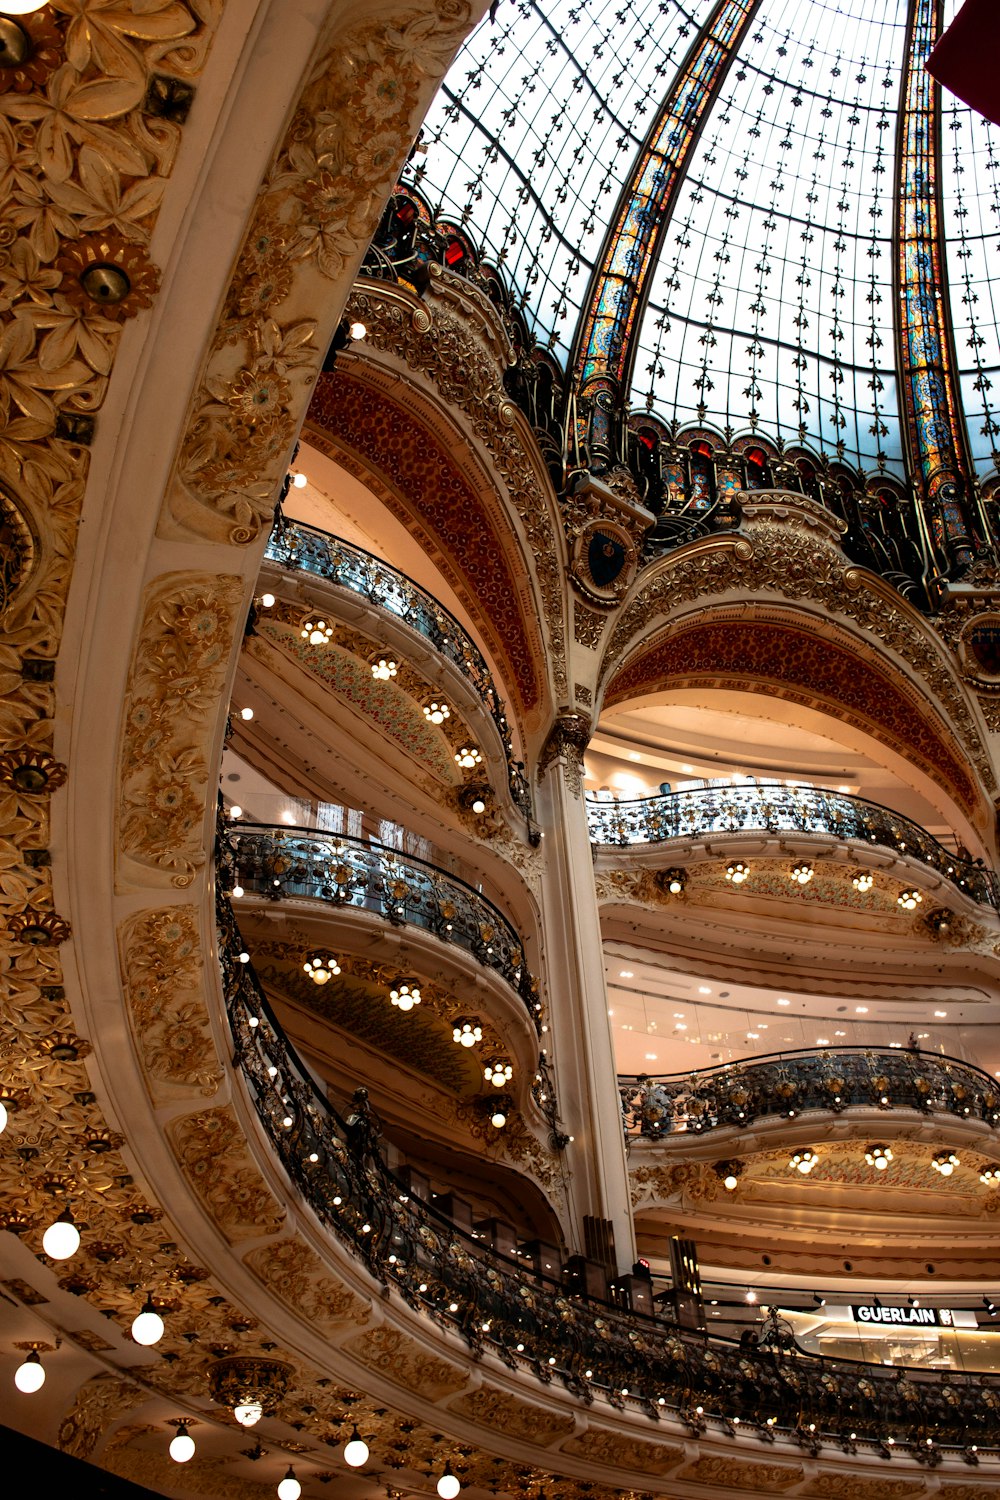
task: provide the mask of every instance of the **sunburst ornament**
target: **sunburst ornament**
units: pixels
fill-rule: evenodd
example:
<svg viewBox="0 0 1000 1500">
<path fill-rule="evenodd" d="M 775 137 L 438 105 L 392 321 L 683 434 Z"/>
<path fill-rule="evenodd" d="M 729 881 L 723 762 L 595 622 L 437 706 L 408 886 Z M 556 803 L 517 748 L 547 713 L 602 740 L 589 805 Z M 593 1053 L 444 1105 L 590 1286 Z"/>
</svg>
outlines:
<svg viewBox="0 0 1000 1500">
<path fill-rule="evenodd" d="M 85 313 L 93 313 L 97 308 L 105 318 L 120 322 L 135 316 L 143 309 L 150 307 L 160 281 L 160 273 L 142 247 L 117 236 L 94 234 L 68 243 L 55 262 L 55 268 L 64 276 L 60 290 L 70 304 Z"/>
</svg>

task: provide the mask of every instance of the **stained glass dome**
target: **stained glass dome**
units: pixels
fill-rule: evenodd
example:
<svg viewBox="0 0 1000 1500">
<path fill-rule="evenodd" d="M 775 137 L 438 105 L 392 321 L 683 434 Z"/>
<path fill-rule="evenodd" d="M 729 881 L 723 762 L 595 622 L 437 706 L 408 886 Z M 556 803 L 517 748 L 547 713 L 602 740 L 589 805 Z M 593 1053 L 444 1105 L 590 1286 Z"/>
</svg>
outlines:
<svg viewBox="0 0 1000 1500">
<path fill-rule="evenodd" d="M 929 0 L 621 0 L 504 0 L 463 48 L 428 116 L 410 176 L 437 216 L 460 226 L 503 275 L 538 347 L 556 357 L 576 391 L 604 376 L 629 408 L 674 424 L 701 422 L 723 434 L 757 434 L 935 494 L 966 493 L 995 472 L 997 417 L 1000 173 L 998 130 L 933 83 L 923 63 L 958 3 Z"/>
</svg>

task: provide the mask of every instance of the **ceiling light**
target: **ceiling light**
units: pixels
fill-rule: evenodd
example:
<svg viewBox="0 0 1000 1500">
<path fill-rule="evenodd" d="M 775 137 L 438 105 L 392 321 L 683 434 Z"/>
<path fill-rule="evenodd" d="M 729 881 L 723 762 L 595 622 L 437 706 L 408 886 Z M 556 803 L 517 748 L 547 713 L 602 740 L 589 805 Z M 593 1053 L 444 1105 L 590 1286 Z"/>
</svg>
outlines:
<svg viewBox="0 0 1000 1500">
<path fill-rule="evenodd" d="M 229 815 L 232 820 L 237 820 L 243 815 L 243 809 L 241 805 L 237 804 L 232 804 L 229 809 Z"/>
<path fill-rule="evenodd" d="M 503 1088 L 505 1084 L 510 1082 L 512 1077 L 512 1067 L 510 1063 L 498 1059 L 486 1065 L 484 1071 L 485 1080 L 497 1089 Z"/>
<path fill-rule="evenodd" d="M 450 717 L 450 707 L 443 701 L 432 701 L 424 705 L 423 712 L 426 719 L 434 725 L 439 725 Z"/>
<path fill-rule="evenodd" d="M 900 892 L 897 898 L 897 904 L 904 909 L 909 911 L 914 910 L 923 899 L 921 893 L 915 889 L 907 889 Z"/>
<path fill-rule="evenodd" d="M 303 970 L 316 986 L 322 986 L 329 982 L 330 978 L 341 973 L 341 969 L 336 959 L 328 955 L 317 952 L 309 956 L 303 963 Z"/>
<path fill-rule="evenodd" d="M 859 892 L 864 893 L 870 890 L 874 884 L 874 876 L 867 872 L 862 872 L 855 875 L 852 880 L 852 884 Z"/>
<path fill-rule="evenodd" d="M 254 718 L 254 711 L 252 707 L 246 706 L 240 710 L 240 716 L 243 721 L 248 722 Z"/>
<path fill-rule="evenodd" d="M 154 1345 L 162 1338 L 164 1331 L 164 1321 L 154 1306 L 151 1296 L 147 1296 L 145 1303 L 131 1324 L 131 1336 L 138 1345 L 149 1347 Z"/>
<path fill-rule="evenodd" d="M 936 1018 L 943 1019 L 947 1017 L 947 1012 L 942 1010 L 937 1010 L 933 1013 Z"/>
<path fill-rule="evenodd" d="M 671 894 L 676 895 L 682 893 L 686 887 L 687 873 L 683 868 L 671 867 L 655 875 L 657 884 Z"/>
<path fill-rule="evenodd" d="M 954 1152 L 942 1151 L 933 1155 L 931 1165 L 943 1176 L 948 1177 L 952 1174 L 956 1166 L 960 1165 L 960 1159 Z"/>
<path fill-rule="evenodd" d="M 0 1100 L 0 1135 L 5 1130 L 8 1123 L 8 1112 L 4 1103 Z"/>
<path fill-rule="evenodd" d="M 190 1460 L 195 1451 L 195 1443 L 189 1434 L 187 1422 L 181 1421 L 177 1425 L 177 1432 L 169 1445 L 169 1455 L 176 1463 L 184 1463 Z"/>
<path fill-rule="evenodd" d="M 626 978 L 630 978 L 634 977 L 634 972 L 629 970 L 623 970 L 619 972 L 619 977 Z"/>
<path fill-rule="evenodd" d="M 344 1447 L 344 1460 L 351 1468 L 359 1468 L 364 1465 L 369 1456 L 369 1446 L 359 1434 L 356 1424 L 353 1428 L 351 1437 Z"/>
<path fill-rule="evenodd" d="M 785 998 L 779 998 L 776 1003 L 780 1006 L 785 1007 L 789 1006 L 791 1002 Z"/>
<path fill-rule="evenodd" d="M 268 592 L 261 595 L 261 603 L 264 608 L 272 608 L 276 601 L 276 596 L 272 593 Z"/>
<path fill-rule="evenodd" d="M 299 1500 L 302 1490 L 301 1485 L 294 1474 L 294 1468 L 290 1465 L 285 1476 L 278 1484 L 277 1489 L 279 1500 Z"/>
<path fill-rule="evenodd" d="M 806 1147 L 796 1151 L 790 1158 L 789 1166 L 804 1175 L 808 1175 L 818 1163 L 818 1154 L 811 1148 Z"/>
<path fill-rule="evenodd" d="M 752 1289 L 748 1289 L 745 1294 L 745 1300 L 748 1304 L 753 1305 L 757 1303 L 758 1297 L 756 1291 Z"/>
<path fill-rule="evenodd" d="M 72 1257 L 80 1246 L 80 1234 L 73 1220 L 71 1210 L 67 1207 L 57 1220 L 44 1232 L 42 1243 L 44 1252 L 53 1260 L 61 1261 Z"/>
<path fill-rule="evenodd" d="M 795 882 L 803 886 L 809 883 L 813 878 L 815 873 L 813 865 L 804 862 L 800 862 L 793 866 L 790 872 L 790 878 Z"/>
<path fill-rule="evenodd" d="M 444 1470 L 437 1482 L 436 1489 L 440 1500 L 455 1500 L 461 1489 L 460 1481 L 452 1472 L 450 1465 L 447 1461 Z"/>
<path fill-rule="evenodd" d="M 486 1101 L 486 1106 L 491 1112 L 490 1117 L 492 1125 L 499 1130 L 505 1126 L 512 1104 L 511 1099 L 505 1095 L 496 1095 Z"/>
<path fill-rule="evenodd" d="M 875 1144 L 868 1147 L 865 1153 L 866 1163 L 880 1171 L 885 1170 L 893 1159 L 893 1154 L 890 1148 L 879 1144 Z"/>
<path fill-rule="evenodd" d="M 1000 1183 L 1000 1167 L 984 1166 L 980 1171 L 979 1175 L 981 1183 L 988 1186 Z"/>
<path fill-rule="evenodd" d="M 24 1362 L 15 1370 L 14 1381 L 17 1389 L 26 1394 L 33 1394 L 41 1388 L 45 1380 L 45 1371 L 37 1350 L 33 1349 L 26 1356 Z"/>
<path fill-rule="evenodd" d="M 726 1191 L 732 1192 L 737 1188 L 740 1176 L 743 1170 L 743 1164 L 738 1161 L 721 1161 L 716 1163 L 714 1169 Z"/>
<path fill-rule="evenodd" d="M 377 681 L 387 681 L 396 676 L 398 672 L 398 663 L 394 658 L 383 655 L 378 655 L 371 660 L 371 667 L 373 678 Z"/>
<path fill-rule="evenodd" d="M 863 1015 L 868 1014 L 869 1008 L 866 1006 L 856 1006 L 856 1014 L 860 1014 Z"/>
<path fill-rule="evenodd" d="M 481 1041 L 483 1035 L 481 1026 L 476 1020 L 458 1018 L 453 1024 L 453 1041 L 466 1048 L 471 1048 Z"/>
<path fill-rule="evenodd" d="M 474 746 L 460 747 L 454 754 L 455 762 L 464 769 L 470 769 L 481 763 L 482 759 L 481 752 Z"/>
<path fill-rule="evenodd" d="M 311 645 L 323 645 L 329 642 L 333 634 L 333 626 L 321 618 L 309 618 L 304 621 L 300 631 L 301 638 Z"/>
<path fill-rule="evenodd" d="M 300 471 L 293 473 L 292 482 L 293 486 L 300 489 L 305 488 L 308 483 L 307 476 Z"/>
<path fill-rule="evenodd" d="M 352 321 L 349 326 L 349 330 L 350 338 L 355 341 L 360 341 L 364 340 L 367 334 L 367 327 L 362 321 Z"/>
<path fill-rule="evenodd" d="M 408 1012 L 421 1002 L 421 993 L 418 980 L 411 978 L 399 978 L 390 990 L 390 998 L 392 1005 L 404 1012 Z"/>
<path fill-rule="evenodd" d="M 729 864 L 726 869 L 726 879 L 730 881 L 735 885 L 739 885 L 746 881 L 750 873 L 749 866 L 739 861 L 734 861 Z"/>
<path fill-rule="evenodd" d="M 42 8 L 43 0 L 3 0 L 0 4 L 0 14 L 21 16 L 30 14 Z"/>
</svg>

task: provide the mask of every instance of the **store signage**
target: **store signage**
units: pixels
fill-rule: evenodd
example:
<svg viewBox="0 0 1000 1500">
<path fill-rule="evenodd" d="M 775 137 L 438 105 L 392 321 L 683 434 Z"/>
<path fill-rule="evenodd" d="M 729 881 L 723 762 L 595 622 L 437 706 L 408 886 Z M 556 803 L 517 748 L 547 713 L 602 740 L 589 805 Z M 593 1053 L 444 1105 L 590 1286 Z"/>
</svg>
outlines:
<svg viewBox="0 0 1000 1500">
<path fill-rule="evenodd" d="M 896 1307 L 865 1305 L 852 1305 L 852 1311 L 855 1322 L 867 1324 L 898 1326 L 952 1326 L 952 1312 L 947 1309 L 939 1310 L 917 1306 Z"/>
</svg>

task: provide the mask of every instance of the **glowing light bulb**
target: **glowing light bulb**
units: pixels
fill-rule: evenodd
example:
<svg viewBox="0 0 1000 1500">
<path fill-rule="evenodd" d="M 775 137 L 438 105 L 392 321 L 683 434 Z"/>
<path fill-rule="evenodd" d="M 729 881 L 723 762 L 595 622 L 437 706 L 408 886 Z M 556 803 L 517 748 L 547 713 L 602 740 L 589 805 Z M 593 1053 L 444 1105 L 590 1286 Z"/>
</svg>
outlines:
<svg viewBox="0 0 1000 1500">
<path fill-rule="evenodd" d="M 501 1130 L 506 1125 L 506 1114 L 502 1108 L 498 1106 L 491 1116 L 491 1122 L 494 1127 Z"/>
<path fill-rule="evenodd" d="M 42 8 L 42 3 L 38 0 L 3 0 L 0 4 L 0 14 L 21 16 L 30 14 Z"/>
<path fill-rule="evenodd" d="M 351 1468 L 359 1468 L 365 1464 L 369 1456 L 369 1446 L 359 1434 L 355 1425 L 350 1439 L 345 1446 L 344 1453 L 344 1460 Z"/>
<path fill-rule="evenodd" d="M 289 1466 L 287 1473 L 279 1483 L 277 1489 L 279 1500 L 299 1500 L 302 1490 L 301 1484 L 295 1476 L 293 1467 Z"/>
<path fill-rule="evenodd" d="M 6 1107 L 1 1100 L 0 1103 L 0 1134 L 5 1130 L 8 1123 L 8 1112 Z"/>
<path fill-rule="evenodd" d="M 131 1327 L 132 1338 L 137 1344 L 148 1347 L 154 1345 L 162 1338 L 164 1331 L 164 1321 L 153 1305 L 151 1298 L 147 1298 L 143 1308 L 133 1321 Z"/>
<path fill-rule="evenodd" d="M 738 1179 L 734 1174 L 730 1172 L 723 1178 L 723 1185 L 727 1191 L 734 1191 L 738 1185 Z"/>
<path fill-rule="evenodd" d="M 261 595 L 261 603 L 264 608 L 272 608 L 276 601 L 276 596 L 272 593 L 268 592 Z"/>
<path fill-rule="evenodd" d="M 451 1472 L 450 1465 L 446 1465 L 445 1469 L 437 1483 L 437 1493 L 441 1500 L 455 1500 L 461 1489 L 460 1480 Z"/>
<path fill-rule="evenodd" d="M 67 1210 L 65 1215 L 56 1220 L 45 1232 L 42 1243 L 45 1254 L 54 1260 L 64 1260 L 74 1256 L 80 1244 L 80 1235 Z"/>
<path fill-rule="evenodd" d="M 306 487 L 308 480 L 305 474 L 300 471 L 293 474 L 292 482 L 294 487 L 301 489 Z"/>
<path fill-rule="evenodd" d="M 168 1449 L 171 1458 L 178 1463 L 188 1462 L 194 1455 L 196 1445 L 189 1433 L 185 1423 L 181 1422 L 178 1426 L 177 1434 L 171 1441 Z"/>
<path fill-rule="evenodd" d="M 254 717 L 254 711 L 252 707 L 246 706 L 241 710 L 240 715 L 242 719 L 247 722 L 251 721 Z"/>
<path fill-rule="evenodd" d="M 26 1394 L 31 1394 L 37 1392 L 45 1382 L 45 1370 L 41 1363 L 39 1353 L 35 1350 L 31 1350 L 15 1372 L 14 1379 L 17 1389 Z"/>
<path fill-rule="evenodd" d="M 349 326 L 349 333 L 352 340 L 356 341 L 360 341 L 364 340 L 367 334 L 367 327 L 362 321 L 353 321 Z"/>
<path fill-rule="evenodd" d="M 263 1408 L 260 1402 L 251 1401 L 237 1405 L 234 1409 L 234 1418 L 244 1427 L 254 1426 L 261 1418 L 263 1414 Z"/>
</svg>

